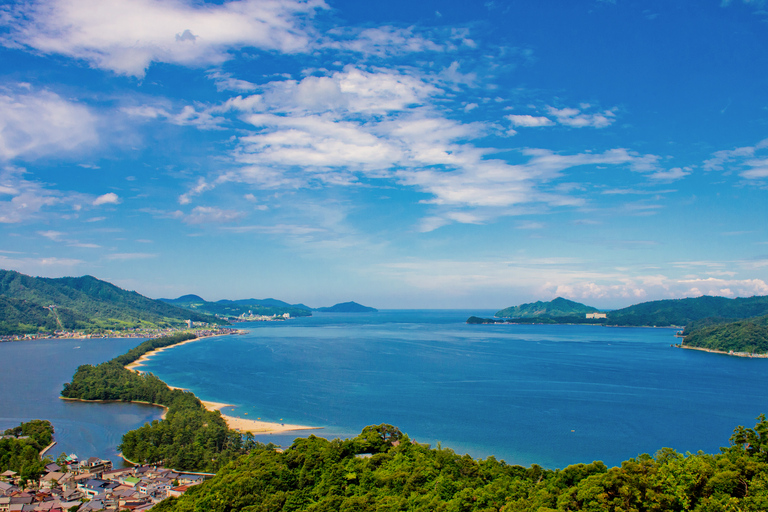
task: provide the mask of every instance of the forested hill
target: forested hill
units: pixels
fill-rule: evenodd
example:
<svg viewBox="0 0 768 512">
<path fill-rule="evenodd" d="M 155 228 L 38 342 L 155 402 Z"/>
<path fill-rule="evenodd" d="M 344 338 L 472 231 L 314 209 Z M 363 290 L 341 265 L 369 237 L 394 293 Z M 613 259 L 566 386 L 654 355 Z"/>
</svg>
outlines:
<svg viewBox="0 0 768 512">
<path fill-rule="evenodd" d="M 677 299 L 650 301 L 607 312 L 607 318 L 600 321 L 607 325 L 632 326 L 686 326 L 695 322 L 702 322 L 706 324 L 712 324 L 751 318 L 768 315 L 768 296 L 759 296 L 732 299 L 723 297 L 702 296 L 694 298 Z M 536 302 L 508 308 L 499 311 L 494 315 L 499 318 L 509 318 L 515 321 L 525 320 L 576 323 L 594 323 L 594 320 L 586 319 L 586 314 L 599 311 L 592 307 L 562 298 L 557 298 L 549 302 Z"/>
<path fill-rule="evenodd" d="M 281 453 L 268 446 L 259 448 L 227 465 L 212 480 L 191 488 L 181 498 L 170 498 L 153 507 L 156 512 L 248 511 L 361 511 L 571 512 L 580 511 L 702 511 L 763 511 L 768 509 L 768 437 L 768 424 L 762 416 L 754 429 L 737 428 L 730 440 L 732 445 L 715 454 L 681 454 L 669 448 L 662 448 L 653 456 L 645 454 L 623 462 L 620 467 L 609 468 L 602 462 L 572 465 L 561 470 L 546 470 L 536 465 L 525 467 L 507 464 L 492 457 L 476 460 L 438 445 L 437 449 L 413 442 L 393 426 L 384 425 L 366 427 L 356 438 L 327 440 L 313 436 L 306 439 L 296 439 L 291 447 Z"/>
<path fill-rule="evenodd" d="M 685 326 L 692 322 L 709 318 L 714 321 L 735 320 L 756 317 L 768 314 L 768 296 L 757 296 L 746 298 L 731 298 L 708 296 L 701 297 L 647 302 L 612 311 L 608 313 L 607 323 L 614 325 L 639 326 Z"/>
<path fill-rule="evenodd" d="M 683 345 L 687 346 L 727 352 L 758 354 L 768 354 L 768 315 L 760 317 L 736 321 L 706 325 L 698 325 L 694 324 L 685 328 Z"/>
<path fill-rule="evenodd" d="M 311 316 L 311 309 L 301 304 L 292 305 L 276 299 L 251 299 L 208 301 L 196 295 L 185 295 L 176 299 L 158 299 L 162 301 L 183 308 L 202 313 L 216 315 L 229 318 L 235 318 L 244 315 L 260 315 L 269 316 L 276 315 L 281 316 L 286 313 L 293 317 Z"/>
<path fill-rule="evenodd" d="M 377 309 L 372 307 L 364 306 L 355 302 L 349 301 L 351 302 L 340 303 L 333 305 L 335 306 L 317 308 L 316 310 L 321 312 L 340 313 L 354 313 L 375 312 L 379 311 Z"/>
<path fill-rule="evenodd" d="M 14 271 L 0 270 L 0 334 L 20 334 L 52 331 L 57 329 L 96 332 L 101 330 L 182 326 L 186 320 L 216 323 L 216 319 L 212 316 L 188 311 L 141 295 L 133 291 L 126 291 L 114 285 L 91 276 L 54 278 L 31 277 Z"/>
<path fill-rule="evenodd" d="M 501 318 L 525 318 L 548 317 L 566 317 L 574 315 L 578 315 L 584 317 L 586 313 L 598 312 L 597 308 L 592 307 L 560 297 L 559 297 L 547 302 L 539 301 L 533 303 L 529 303 L 503 309 L 497 312 L 495 316 Z"/>
</svg>

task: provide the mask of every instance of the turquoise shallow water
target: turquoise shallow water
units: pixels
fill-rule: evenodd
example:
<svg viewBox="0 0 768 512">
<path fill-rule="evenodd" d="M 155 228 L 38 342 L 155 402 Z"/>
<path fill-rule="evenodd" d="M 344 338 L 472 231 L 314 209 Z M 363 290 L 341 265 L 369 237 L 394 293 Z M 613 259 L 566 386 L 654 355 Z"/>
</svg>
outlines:
<svg viewBox="0 0 768 512">
<path fill-rule="evenodd" d="M 671 348 L 676 341 L 672 329 L 609 328 L 590 326 L 467 325 L 465 321 L 472 313 L 490 317 L 492 311 L 384 311 L 372 314 L 321 314 L 291 321 L 247 324 L 248 335 L 216 338 L 180 346 L 157 355 L 144 367 L 170 384 L 190 389 L 203 399 L 234 404 L 229 414 L 324 427 L 316 436 L 353 436 L 368 424 L 391 423 L 421 442 L 436 443 L 479 458 L 493 455 L 509 463 L 536 464 L 551 468 L 600 459 L 612 466 L 639 454 L 670 446 L 680 451 L 714 451 L 725 445 L 735 425 L 753 425 L 757 415 L 768 410 L 768 360 L 737 358 Z M 296 436 L 263 436 L 263 440 L 287 445 Z"/>
</svg>

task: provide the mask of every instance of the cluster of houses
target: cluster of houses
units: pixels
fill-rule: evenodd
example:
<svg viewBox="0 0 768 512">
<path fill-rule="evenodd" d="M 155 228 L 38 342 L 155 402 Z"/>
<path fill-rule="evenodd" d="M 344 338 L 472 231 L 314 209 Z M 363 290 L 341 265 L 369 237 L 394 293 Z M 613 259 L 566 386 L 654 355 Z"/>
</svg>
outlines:
<svg viewBox="0 0 768 512">
<path fill-rule="evenodd" d="M 234 334 L 238 332 L 236 329 L 211 327 L 205 328 L 209 325 L 201 322 L 193 322 L 189 321 L 187 329 L 171 328 L 155 329 L 141 328 L 121 330 L 109 330 L 95 334 L 88 334 L 78 331 L 68 331 L 58 330 L 53 332 L 12 335 L 4 335 L 0 336 L 0 342 L 19 341 L 41 339 L 68 339 L 113 338 L 146 338 L 148 339 L 171 335 L 189 329 L 198 328 L 194 332 L 198 337 L 222 334 Z M 282 316 L 277 319 L 283 319 Z"/>
<path fill-rule="evenodd" d="M 93 457 L 81 462 L 71 455 L 62 465 L 55 463 L 48 464 L 45 472 L 38 482 L 28 483 L 25 488 L 20 488 L 20 480 L 15 472 L 9 471 L 0 474 L 0 512 L 42 512 L 141 511 L 147 510 L 167 497 L 180 496 L 190 487 L 202 483 L 205 475 L 182 473 L 158 466 L 139 466 L 113 470 L 112 462 Z"/>
</svg>

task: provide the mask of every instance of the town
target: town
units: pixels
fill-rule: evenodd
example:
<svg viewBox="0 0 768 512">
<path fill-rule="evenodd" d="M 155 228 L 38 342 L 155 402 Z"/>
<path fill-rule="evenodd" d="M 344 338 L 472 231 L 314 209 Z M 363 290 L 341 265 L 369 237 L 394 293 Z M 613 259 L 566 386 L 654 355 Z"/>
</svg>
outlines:
<svg viewBox="0 0 768 512">
<path fill-rule="evenodd" d="M 114 470 L 112 461 L 91 457 L 80 462 L 76 455 L 62 454 L 57 460 L 46 465 L 43 475 L 36 481 L 23 481 L 16 472 L 8 470 L 0 474 L 0 512 L 73 512 L 130 510 L 135 511 L 147 510 L 168 497 L 179 497 L 192 486 L 200 484 L 209 474 L 182 473 L 156 465 L 142 465 Z"/>
</svg>

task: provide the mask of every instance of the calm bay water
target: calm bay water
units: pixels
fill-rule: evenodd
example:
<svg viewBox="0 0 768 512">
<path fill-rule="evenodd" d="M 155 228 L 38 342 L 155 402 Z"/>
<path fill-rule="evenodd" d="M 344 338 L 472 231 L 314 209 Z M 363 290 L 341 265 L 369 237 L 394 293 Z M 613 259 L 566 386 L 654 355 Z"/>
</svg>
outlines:
<svg viewBox="0 0 768 512">
<path fill-rule="evenodd" d="M 682 451 L 718 451 L 738 424 L 753 426 L 757 415 L 768 410 L 768 359 L 744 359 L 671 348 L 673 329 L 608 328 L 591 326 L 466 325 L 469 315 L 491 316 L 494 311 L 383 311 L 370 314 L 323 314 L 282 322 L 241 324 L 250 334 L 206 339 L 159 353 L 144 367 L 172 385 L 190 389 L 203 399 L 236 405 L 225 413 L 252 418 L 324 427 L 320 430 L 297 434 L 261 436 L 261 441 L 287 445 L 298 435 L 354 437 L 365 425 L 385 423 L 396 425 L 414 439 L 478 457 L 493 455 L 510 463 L 554 468 L 599 459 L 613 466 L 630 457 L 668 447 Z M 115 448 L 124 432 L 159 417 L 160 409 L 136 404 L 88 404 L 62 401 L 57 396 L 79 364 L 103 362 L 137 345 L 141 340 L 52 340 L 0 344 L 0 427 L 5 428 L 36 417 L 53 420 L 59 445 L 53 451 L 54 457 L 63 451 L 116 458 Z"/>
<path fill-rule="evenodd" d="M 81 458 L 95 456 L 112 460 L 118 466 L 123 463 L 116 449 L 124 432 L 138 427 L 161 416 L 162 410 L 157 407 L 139 404 L 111 403 L 87 403 L 61 400 L 59 396 L 64 383 L 69 381 L 80 364 L 98 364 L 130 350 L 144 340 L 123 338 L 119 339 L 41 340 L 18 342 L 0 343 L 0 430 L 17 426 L 22 422 L 34 419 L 46 419 L 53 422 L 57 444 L 48 454 L 54 459 L 62 452 L 78 454 Z"/>
<path fill-rule="evenodd" d="M 491 316 L 494 311 L 383 311 L 371 314 L 321 314 L 291 321 L 246 324 L 250 334 L 217 338 L 181 346 L 157 355 L 145 368 L 171 384 L 190 389 L 203 399 L 234 404 L 224 412 L 245 417 L 324 427 L 314 434 L 328 437 L 356 435 L 365 425 L 391 423 L 420 442 L 437 444 L 477 457 L 493 455 L 510 463 L 537 464 L 551 468 L 599 459 L 612 466 L 630 457 L 669 446 L 680 451 L 718 451 L 738 424 L 752 426 L 759 413 L 768 411 L 768 359 L 744 359 L 672 348 L 674 330 L 557 325 L 466 325 L 468 315 Z M 261 437 L 277 444 L 289 444 L 295 435 Z"/>
</svg>

